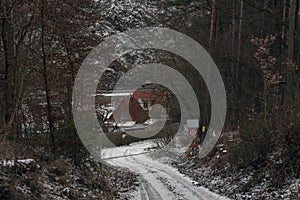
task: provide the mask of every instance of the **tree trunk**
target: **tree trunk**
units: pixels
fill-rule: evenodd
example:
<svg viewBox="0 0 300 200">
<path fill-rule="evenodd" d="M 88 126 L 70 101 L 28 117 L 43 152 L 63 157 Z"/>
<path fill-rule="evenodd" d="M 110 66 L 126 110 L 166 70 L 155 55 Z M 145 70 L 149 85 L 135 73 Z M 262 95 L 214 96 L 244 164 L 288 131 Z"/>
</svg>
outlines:
<svg viewBox="0 0 300 200">
<path fill-rule="evenodd" d="M 289 61 L 293 61 L 294 59 L 294 46 L 295 38 L 296 18 L 297 0 L 290 0 L 289 15 L 289 23 L 288 36 L 287 40 L 288 50 L 288 59 Z"/>
<path fill-rule="evenodd" d="M 296 49 L 297 47 L 295 58 L 296 58 L 295 61 L 298 65 L 296 73 L 300 73 L 300 65 L 299 67 L 300 63 L 300 0 L 298 0 L 298 12 L 297 25 L 296 36 L 297 34 L 296 41 Z M 299 80 L 296 85 L 294 90 L 295 92 L 296 101 L 300 101 L 300 85 Z"/>
<path fill-rule="evenodd" d="M 285 75 L 286 83 L 283 102 L 286 104 L 291 102 L 293 99 L 293 78 L 294 74 L 293 73 L 292 64 L 294 61 L 295 43 L 295 39 L 296 21 L 297 5 L 298 1 L 296 0 L 290 0 L 289 3 L 289 14 L 288 19 L 289 19 L 287 35 L 287 59 L 288 63 L 285 66 Z"/>
<path fill-rule="evenodd" d="M 67 52 L 68 62 L 70 68 L 68 70 L 67 68 L 67 73 L 71 74 L 71 79 L 68 80 L 67 90 L 68 94 L 68 123 L 72 121 L 73 120 L 72 107 L 72 97 L 73 85 L 75 81 L 75 73 L 74 75 L 75 68 L 71 58 L 71 53 L 72 55 L 71 48 L 68 46 L 71 44 L 68 44 L 66 39 L 65 38 L 63 39 L 64 43 L 66 52 Z"/>
<path fill-rule="evenodd" d="M 13 90 L 13 78 L 14 78 L 12 74 L 14 65 L 13 66 L 14 50 L 14 42 L 13 33 L 11 12 L 11 8 L 10 1 L 1 1 L 0 7 L 1 17 L 2 17 L 1 24 L 1 38 L 3 47 L 4 61 L 3 59 L 4 69 L 4 79 L 3 96 L 4 96 L 2 104 L 3 115 L 1 120 L 2 122 L 2 128 L 1 132 L 5 132 L 6 129 L 10 120 L 11 112 L 12 114 L 13 102 L 13 95 L 14 97 Z"/>
<path fill-rule="evenodd" d="M 44 38 L 45 34 L 45 23 L 44 16 L 45 16 L 44 12 L 44 8 L 45 4 L 44 0 L 41 0 L 41 39 L 42 57 L 43 74 L 44 82 L 44 87 L 46 94 L 47 115 L 49 125 L 50 136 L 50 140 L 53 145 L 54 143 L 54 125 L 52 117 L 52 108 L 50 98 L 50 91 L 48 81 L 48 77 L 46 59 L 45 42 Z"/>
<path fill-rule="evenodd" d="M 233 60 L 235 57 L 235 43 L 236 37 L 235 39 L 236 29 L 236 16 L 235 11 L 236 9 L 235 0 L 233 0 L 232 9 L 232 33 L 231 48 L 231 53 Z M 232 66 L 234 69 L 235 63 L 235 62 L 232 62 Z"/>
<path fill-rule="evenodd" d="M 218 12 L 219 0 L 213 0 L 211 7 L 211 25 L 210 29 L 209 46 L 209 53 L 212 54 L 214 53 L 216 47 L 217 25 Z M 204 96 L 203 99 L 203 103 L 204 107 L 203 111 L 202 122 L 203 125 L 207 125 L 209 121 L 209 115 L 208 106 L 209 98 L 208 96 Z"/>
<path fill-rule="evenodd" d="M 282 26 L 281 41 L 281 54 L 284 55 L 286 51 L 286 47 L 285 49 L 286 43 L 286 22 L 287 6 L 287 0 L 284 0 L 283 5 L 283 9 L 282 22 Z"/>
<path fill-rule="evenodd" d="M 217 24 L 218 12 L 219 0 L 213 0 L 211 14 L 211 26 L 209 42 L 209 53 L 212 53 L 214 50 L 216 46 L 216 36 Z"/>
<path fill-rule="evenodd" d="M 242 89 L 242 77 L 241 54 L 242 38 L 243 26 L 244 8 L 244 4 L 243 0 L 241 0 L 240 3 L 240 9 L 239 24 L 238 39 L 237 58 L 237 72 L 236 70 L 237 78 L 236 82 L 237 84 L 237 88 L 236 92 L 237 98 L 237 111 L 236 116 L 237 114 L 238 127 L 236 128 L 239 128 L 240 124 L 241 113 L 241 109 L 242 93 L 241 95 Z"/>
<path fill-rule="evenodd" d="M 231 72 L 232 86 L 234 100 L 233 103 L 233 111 L 236 119 L 235 120 L 234 125 L 236 128 L 236 121 L 238 117 L 237 115 L 237 111 L 238 109 L 236 103 L 236 98 L 235 94 L 236 88 L 236 79 L 237 81 L 235 70 L 236 72 L 236 1 L 234 0 L 232 2 L 232 27 L 231 50 L 232 64 L 230 72 Z"/>
</svg>

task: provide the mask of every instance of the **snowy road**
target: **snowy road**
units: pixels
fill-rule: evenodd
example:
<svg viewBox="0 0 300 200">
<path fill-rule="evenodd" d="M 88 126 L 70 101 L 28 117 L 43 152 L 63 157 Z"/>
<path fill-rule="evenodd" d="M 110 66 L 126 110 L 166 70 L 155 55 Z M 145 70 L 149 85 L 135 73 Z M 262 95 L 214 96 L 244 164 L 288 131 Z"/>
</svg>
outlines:
<svg viewBox="0 0 300 200">
<path fill-rule="evenodd" d="M 162 163 L 149 157 L 145 151 L 145 148 L 151 147 L 151 143 L 139 143 L 129 146 L 112 148 L 103 150 L 102 153 L 102 158 L 109 164 L 115 166 L 127 168 L 131 171 L 140 175 L 140 179 L 141 185 L 138 192 L 134 194 L 133 199 L 140 200 L 207 200 L 213 200 L 215 199 L 222 200 L 226 198 L 213 193 L 202 187 L 196 187 L 191 179 L 182 175 L 174 168 L 168 165 Z"/>
</svg>

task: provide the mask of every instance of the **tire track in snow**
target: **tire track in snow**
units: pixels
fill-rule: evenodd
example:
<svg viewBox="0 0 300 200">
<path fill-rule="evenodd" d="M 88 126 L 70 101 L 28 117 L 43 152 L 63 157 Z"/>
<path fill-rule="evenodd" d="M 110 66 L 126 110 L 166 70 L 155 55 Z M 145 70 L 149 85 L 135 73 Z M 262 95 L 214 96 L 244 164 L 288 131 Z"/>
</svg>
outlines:
<svg viewBox="0 0 300 200">
<path fill-rule="evenodd" d="M 161 168 L 155 167 L 155 165 L 150 165 L 145 163 L 138 160 L 138 156 L 134 157 L 130 159 L 136 163 L 137 163 L 148 169 L 149 171 L 153 171 L 154 168 L 157 175 L 157 177 L 167 188 L 178 196 L 180 196 L 188 200 L 193 199 L 202 200 L 214 198 L 211 196 L 208 197 L 210 198 L 206 198 L 198 192 L 192 189 L 192 184 L 188 184 L 184 181 L 180 179 L 182 178 L 178 176 L 175 175 L 177 174 L 172 174 Z M 185 190 L 185 193 L 183 194 L 176 192 L 176 188 L 178 190 Z M 174 185 L 171 184 L 170 180 L 171 180 L 177 184 Z M 129 152 L 129 156 L 130 154 L 130 150 L 128 150 Z M 142 160 L 145 161 L 145 159 Z"/>
<path fill-rule="evenodd" d="M 110 159 L 106 161 L 108 164 L 119 167 L 123 167 L 129 169 L 129 170 L 139 174 L 140 175 L 139 179 L 141 184 L 140 189 L 140 196 L 142 200 L 163 200 L 158 191 L 146 180 L 145 180 L 141 174 L 139 167 L 138 169 L 135 165 L 129 164 L 133 162 L 132 161 L 125 157 L 124 157 L 126 153 L 127 150 L 126 149 L 123 153 L 123 157 L 118 156 L 117 158 Z M 113 153 L 113 149 L 109 149 L 109 150 L 104 151 L 104 153 L 102 156 L 102 157 L 107 158 L 111 158 L 114 156 Z M 126 161 L 128 162 L 123 162 Z"/>
<path fill-rule="evenodd" d="M 152 168 L 145 165 L 142 163 L 136 161 L 138 160 L 133 157 L 127 155 L 131 155 L 131 153 L 130 149 L 126 149 L 124 153 L 125 159 L 128 160 L 128 161 L 140 166 L 140 168 L 145 168 L 147 170 L 147 174 L 150 174 L 157 179 L 157 181 L 161 182 L 161 184 L 165 186 L 165 190 L 166 189 L 171 193 L 173 194 L 172 198 L 171 195 L 167 198 L 176 200 L 180 199 L 181 200 L 187 199 L 185 200 L 189 200 L 190 199 L 182 198 L 183 195 L 178 193 L 175 193 L 174 191 L 174 187 L 169 184 L 165 183 L 167 182 L 162 180 L 164 179 L 158 175 L 157 171 L 152 170 Z M 152 184 L 150 182 L 150 180 L 148 184 Z M 179 197 L 180 195 L 181 197 Z M 157 188 L 157 185 L 156 186 Z"/>
<path fill-rule="evenodd" d="M 163 200 L 158 191 L 153 187 L 151 183 L 142 177 L 141 178 L 141 182 L 143 190 L 145 191 L 147 196 L 149 200 Z M 129 162 L 131 163 L 133 161 L 129 158 L 128 154 L 130 150 L 131 149 L 126 149 L 123 155 L 125 156 L 124 159 Z M 131 167 L 132 170 L 133 168 L 135 172 L 136 172 L 140 171 L 138 167 L 134 166 L 135 167 Z"/>
<path fill-rule="evenodd" d="M 103 151 L 102 156 L 108 164 L 115 166 L 127 168 L 127 169 L 140 175 L 140 181 L 141 185 L 138 197 L 133 198 L 135 199 L 150 200 L 161 200 L 166 199 L 179 200 L 204 200 L 208 199 L 217 200 L 223 200 L 227 199 L 211 192 L 204 188 L 193 185 L 191 179 L 185 177 L 172 167 L 161 163 L 152 159 L 144 154 L 139 153 L 133 156 L 132 154 L 136 154 L 137 149 L 133 146 L 128 146 L 124 147 L 119 147 L 111 149 L 107 149 Z"/>
</svg>

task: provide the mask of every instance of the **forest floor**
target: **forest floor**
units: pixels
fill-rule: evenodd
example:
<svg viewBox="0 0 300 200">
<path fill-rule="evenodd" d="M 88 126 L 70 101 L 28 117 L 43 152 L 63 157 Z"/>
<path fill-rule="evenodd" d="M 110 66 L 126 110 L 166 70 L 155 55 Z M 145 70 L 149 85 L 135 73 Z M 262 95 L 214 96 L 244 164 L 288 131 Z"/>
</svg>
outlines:
<svg viewBox="0 0 300 200">
<path fill-rule="evenodd" d="M 124 192 L 128 192 L 132 188 L 134 188 L 134 182 L 135 176 L 131 173 L 105 167 L 101 169 L 101 173 L 97 172 L 89 166 L 75 166 L 71 161 L 60 158 L 51 163 L 34 161 L 26 164 L 19 161 L 16 167 L 14 166 L 1 167 L 0 174 L 0 199 L 7 199 L 11 200 L 24 199 L 100 199 L 119 199 Z"/>
<path fill-rule="evenodd" d="M 11 159 L 4 159 L 4 153 L 1 153 L 0 166 L 0 200 L 35 199 L 93 199 L 103 199 L 107 200 L 114 199 L 124 199 L 123 195 L 128 193 L 138 186 L 136 175 L 127 171 L 112 168 L 94 161 L 88 154 L 84 155 L 77 154 L 76 159 L 69 155 L 60 151 L 54 153 L 46 146 L 27 146 L 23 144 L 22 155 L 18 155 L 18 159 L 14 160 L 13 156 L 9 157 Z M 3 148 L 0 152 L 4 152 Z"/>
<path fill-rule="evenodd" d="M 250 168 L 235 172 L 226 167 L 222 169 L 215 169 L 210 161 L 210 163 L 201 164 L 189 159 L 183 158 L 173 162 L 172 166 L 176 168 L 183 174 L 189 177 L 198 184 L 196 185 L 205 187 L 221 195 L 227 196 L 232 199 L 255 200 L 263 199 L 270 200 L 279 199 L 292 200 L 296 200 L 300 199 L 300 179 L 293 178 L 288 180 L 280 187 L 273 187 L 270 178 L 270 169 L 264 168 L 260 169 L 259 171 L 264 173 L 259 173 L 255 170 Z"/>
</svg>

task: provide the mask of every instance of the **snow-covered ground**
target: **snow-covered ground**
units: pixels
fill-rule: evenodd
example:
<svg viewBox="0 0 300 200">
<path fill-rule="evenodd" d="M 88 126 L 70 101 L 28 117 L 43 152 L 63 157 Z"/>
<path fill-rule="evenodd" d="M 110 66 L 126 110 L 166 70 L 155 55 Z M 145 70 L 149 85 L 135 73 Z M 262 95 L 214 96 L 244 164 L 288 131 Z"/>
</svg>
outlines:
<svg viewBox="0 0 300 200">
<path fill-rule="evenodd" d="M 15 165 L 15 161 L 13 160 L 0 160 L 0 166 L 6 167 L 7 166 L 11 167 Z M 17 163 L 23 165 L 21 164 L 27 165 L 25 164 L 29 164 L 35 161 L 32 159 L 24 159 L 22 160 L 17 160 Z"/>
<path fill-rule="evenodd" d="M 104 161 L 111 165 L 119 167 L 127 168 L 131 171 L 137 173 L 140 177 L 140 188 L 132 195 L 131 199 L 140 200 L 138 199 L 146 200 L 150 199 L 157 200 L 161 199 L 174 200 L 182 199 L 191 200 L 196 200 L 207 199 L 211 200 L 216 199 L 222 200 L 227 198 L 218 195 L 202 187 L 197 187 L 195 182 L 178 172 L 178 170 L 149 156 L 149 150 L 156 145 L 151 142 L 141 142 L 126 146 L 118 147 L 102 150 L 102 157 Z"/>
</svg>

